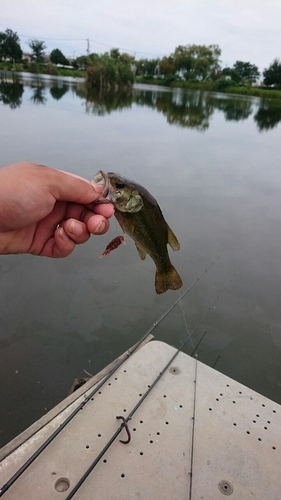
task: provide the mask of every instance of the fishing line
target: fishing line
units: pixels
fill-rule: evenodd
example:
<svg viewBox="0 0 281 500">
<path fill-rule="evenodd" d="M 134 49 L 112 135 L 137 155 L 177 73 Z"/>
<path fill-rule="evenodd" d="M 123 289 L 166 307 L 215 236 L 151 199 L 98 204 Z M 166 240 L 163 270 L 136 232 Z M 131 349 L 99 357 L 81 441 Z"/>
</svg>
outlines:
<svg viewBox="0 0 281 500">
<path fill-rule="evenodd" d="M 220 254 L 209 266 L 185 291 L 172 305 L 158 320 L 154 322 L 152 326 L 131 349 L 128 350 L 126 355 L 117 364 L 88 395 L 84 399 L 76 408 L 59 426 L 49 437 L 18 470 L 0 489 L 0 498 L 36 459 L 66 426 L 71 421 L 96 393 L 118 369 L 138 348 L 141 344 L 167 316 L 171 311 L 191 290 L 215 264 L 221 256 Z M 120 429 L 117 435 L 121 432 L 123 424 L 122 423 Z M 113 439 L 115 440 L 117 436 Z"/>
<path fill-rule="evenodd" d="M 190 356 L 193 357 L 197 349 L 207 333 L 207 330 L 206 330 L 197 344 L 192 352 Z"/>
<path fill-rule="evenodd" d="M 186 331 L 189 335 L 189 330 L 186 318 L 185 312 L 183 306 L 182 301 L 181 299 L 179 303 L 182 313 L 183 320 L 185 327 Z M 194 348 L 192 340 L 190 338 L 190 342 L 193 349 L 193 346 Z"/>
<path fill-rule="evenodd" d="M 222 295 L 227 289 L 234 279 L 232 278 L 223 289 L 220 294 L 214 301 L 210 307 L 206 311 L 193 329 L 164 367 L 163 369 L 148 388 L 141 398 L 122 423 L 89 467 L 68 495 L 65 500 L 70 500 L 75 494 L 98 463 L 115 440 L 125 426 L 135 413 L 152 390 L 173 362 L 174 360 L 185 346 L 191 337 L 197 329 L 203 322 L 207 316 L 211 311 L 214 307 Z M 234 274 L 235 278 L 239 271 Z"/>
</svg>

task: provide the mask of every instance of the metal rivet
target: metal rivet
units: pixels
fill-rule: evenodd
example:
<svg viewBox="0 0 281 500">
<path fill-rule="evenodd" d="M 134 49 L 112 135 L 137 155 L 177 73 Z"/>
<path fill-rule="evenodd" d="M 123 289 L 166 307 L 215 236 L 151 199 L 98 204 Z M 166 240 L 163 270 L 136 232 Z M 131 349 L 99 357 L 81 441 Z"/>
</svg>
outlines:
<svg viewBox="0 0 281 500">
<path fill-rule="evenodd" d="M 218 485 L 219 491 L 223 494 L 228 496 L 232 494 L 234 490 L 233 486 L 230 482 L 226 480 L 223 480 L 218 483 Z"/>
</svg>

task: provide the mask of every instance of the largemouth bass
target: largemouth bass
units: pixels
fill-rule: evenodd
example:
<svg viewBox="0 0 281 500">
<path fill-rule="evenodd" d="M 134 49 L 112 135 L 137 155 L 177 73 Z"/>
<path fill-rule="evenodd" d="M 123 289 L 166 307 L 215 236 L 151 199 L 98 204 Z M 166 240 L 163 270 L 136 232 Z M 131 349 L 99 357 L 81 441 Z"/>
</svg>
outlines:
<svg viewBox="0 0 281 500">
<path fill-rule="evenodd" d="M 180 245 L 175 235 L 165 220 L 158 204 L 154 197 L 143 187 L 131 180 L 125 178 L 118 174 L 110 172 L 106 173 L 99 171 L 94 177 L 93 182 L 104 186 L 102 196 L 112 202 L 115 208 L 115 216 L 123 231 L 129 235 L 134 241 L 141 259 L 145 258 L 148 253 L 156 265 L 155 286 L 156 293 L 161 294 L 167 291 L 168 289 L 175 290 L 179 289 L 183 284 L 179 275 L 170 260 L 167 248 L 167 243 L 176 251 L 180 249 Z"/>
</svg>

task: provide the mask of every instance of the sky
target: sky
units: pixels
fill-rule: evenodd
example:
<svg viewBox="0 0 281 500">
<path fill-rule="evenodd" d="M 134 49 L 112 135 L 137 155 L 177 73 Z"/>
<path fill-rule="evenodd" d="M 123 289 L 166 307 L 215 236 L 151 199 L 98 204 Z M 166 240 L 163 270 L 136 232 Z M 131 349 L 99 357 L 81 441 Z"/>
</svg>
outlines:
<svg viewBox="0 0 281 500">
<path fill-rule="evenodd" d="M 113 48 L 119 48 L 121 52 L 128 52 L 138 59 L 145 58 L 151 59 L 170 55 L 178 45 L 199 44 L 203 45 L 218 44 L 222 52 L 220 60 L 222 67 L 231 66 L 238 60 L 256 64 L 261 72 L 270 65 L 275 58 L 281 58 L 281 0 L 181 0 L 59 0 L 0 0 L 0 32 L 10 29 L 17 32 L 23 52 L 30 51 L 28 42 L 33 39 L 43 40 L 47 47 L 45 51 L 48 55 L 54 48 L 59 48 L 67 58 L 87 54 L 87 47 L 91 52 L 102 53 Z"/>
</svg>

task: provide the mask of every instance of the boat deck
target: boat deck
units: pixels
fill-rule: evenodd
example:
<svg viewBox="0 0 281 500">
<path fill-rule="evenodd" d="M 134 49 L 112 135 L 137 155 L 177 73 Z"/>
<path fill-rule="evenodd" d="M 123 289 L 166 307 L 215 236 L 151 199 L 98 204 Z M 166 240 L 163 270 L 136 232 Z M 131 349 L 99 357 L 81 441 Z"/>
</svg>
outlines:
<svg viewBox="0 0 281 500">
<path fill-rule="evenodd" d="M 0 456 L 0 489 L 40 446 L 80 404 L 81 408 L 78 413 L 3 495 L 4 500 L 55 500 L 72 498 L 84 500 L 125 499 L 163 500 L 168 499 L 221 500 L 227 496 L 234 500 L 261 499 L 280 500 L 281 482 L 281 407 L 277 404 L 180 351 L 148 395 L 141 399 L 177 350 L 161 341 L 153 341 L 146 344 L 125 361 L 85 405 L 81 405 L 99 378 L 93 378 L 61 404 L 59 411 L 54 412 L 33 426 L 20 437 L 2 449 Z M 119 442 L 128 440 L 128 434 L 119 417 L 127 418 L 136 406 L 132 418 L 127 422 L 131 441 L 126 444 Z M 92 466 L 92 470 L 74 494 L 74 489 L 82 476 Z"/>
</svg>

